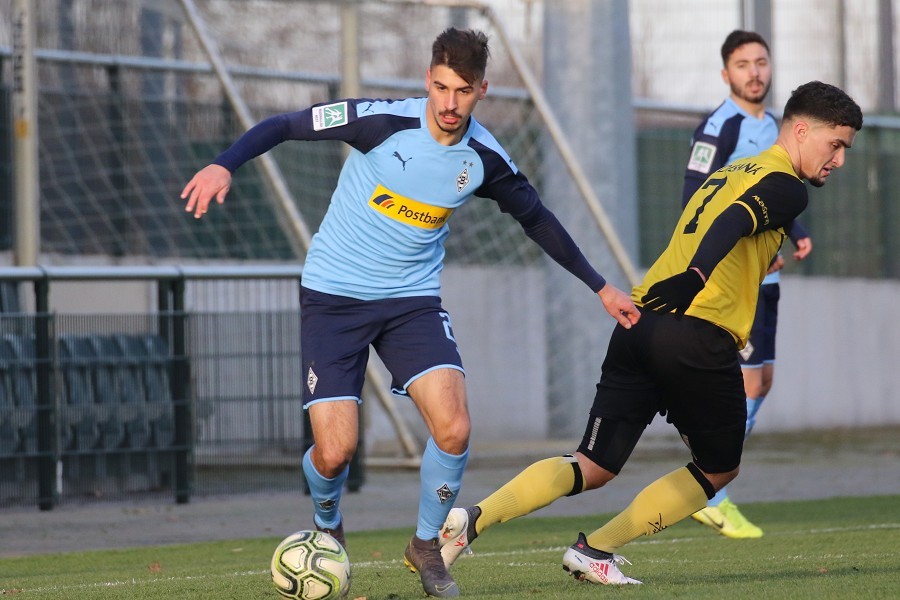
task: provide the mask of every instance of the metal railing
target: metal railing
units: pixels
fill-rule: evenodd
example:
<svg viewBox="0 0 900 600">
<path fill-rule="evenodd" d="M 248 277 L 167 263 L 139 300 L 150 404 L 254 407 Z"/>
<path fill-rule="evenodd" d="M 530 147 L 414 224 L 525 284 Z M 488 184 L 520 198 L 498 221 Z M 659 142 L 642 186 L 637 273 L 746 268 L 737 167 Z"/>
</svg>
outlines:
<svg viewBox="0 0 900 600">
<path fill-rule="evenodd" d="M 292 453 L 309 440 L 302 413 L 299 371 L 299 320 L 296 306 L 283 312 L 290 317 L 273 321 L 273 314 L 264 315 L 271 326 L 257 336 L 281 336 L 289 342 L 260 339 L 260 346 L 279 346 L 263 354 L 236 333 L 234 347 L 200 349 L 209 339 L 203 329 L 241 320 L 224 313 L 197 313 L 185 304 L 189 282 L 229 280 L 266 280 L 299 281 L 303 268 L 293 265 L 212 267 L 169 266 L 151 267 L 44 267 L 0 268 L 0 284 L 32 284 L 34 312 L 4 312 L 0 316 L 0 505 L 36 502 L 41 510 L 49 510 L 62 499 L 83 495 L 108 497 L 133 492 L 171 492 L 178 503 L 188 502 L 192 493 L 206 490 L 198 469 L 221 461 L 214 455 L 232 440 L 211 435 L 197 435 L 205 412 L 218 411 L 235 422 L 228 406 L 243 405 L 243 412 L 260 411 L 253 404 L 278 406 L 282 420 L 289 409 L 290 432 L 264 440 L 258 430 L 241 431 L 244 440 L 258 438 L 254 451 L 267 444 Z M 64 314 L 51 310 L 51 288 L 57 283 L 78 281 L 98 284 L 144 280 L 156 288 L 156 310 L 138 314 Z M 222 388 L 234 387 L 233 378 L 246 380 L 260 362 L 272 363 L 259 380 L 263 391 L 247 390 L 244 396 L 224 397 Z M 201 381 L 199 373 L 217 363 L 226 363 L 232 377 L 218 386 Z M 272 379 L 284 382 L 277 391 L 270 390 Z M 198 453 L 207 455 L 206 463 L 197 459 Z M 208 483 L 209 489 L 225 490 Z"/>
</svg>

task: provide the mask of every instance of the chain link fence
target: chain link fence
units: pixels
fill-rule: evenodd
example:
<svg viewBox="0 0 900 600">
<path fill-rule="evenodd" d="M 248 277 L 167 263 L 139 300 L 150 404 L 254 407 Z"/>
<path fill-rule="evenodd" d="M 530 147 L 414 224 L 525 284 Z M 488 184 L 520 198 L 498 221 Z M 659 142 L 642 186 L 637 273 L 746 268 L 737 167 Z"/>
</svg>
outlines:
<svg viewBox="0 0 900 600">
<path fill-rule="evenodd" d="M 199 221 L 186 214 L 178 195 L 188 178 L 240 135 L 242 127 L 178 0 L 44 0 L 34 4 L 37 26 L 40 192 L 40 257 L 43 264 L 296 261 L 293 245 L 261 169 L 253 162 L 241 168 L 227 202 Z M 803 218 L 816 242 L 816 251 L 802 264 L 789 263 L 788 273 L 879 278 L 900 278 L 900 243 L 893 234 L 900 226 L 897 162 L 900 155 L 900 124 L 893 105 L 885 108 L 879 86 L 896 87 L 897 76 L 879 77 L 878 45 L 857 33 L 876 27 L 879 16 L 872 3 L 841 13 L 847 3 L 774 2 L 772 43 L 776 72 L 773 105 L 781 105 L 794 86 L 814 78 L 842 83 L 866 110 L 866 124 L 842 168 L 824 189 L 812 191 L 810 207 Z M 629 3 L 632 50 L 632 84 L 636 107 L 639 265 L 647 266 L 667 243 L 680 206 L 682 177 L 691 132 L 704 112 L 714 107 L 728 91 L 719 79 L 719 46 L 729 30 L 742 26 L 741 0 L 655 0 Z M 342 3 L 311 0 L 196 0 L 201 17 L 255 120 L 337 97 L 341 86 Z M 546 192 L 542 167 L 549 152 L 547 129 L 490 20 L 479 9 L 369 0 L 353 4 L 358 8 L 361 96 L 402 97 L 424 94 L 424 73 L 434 35 L 450 25 L 484 29 L 492 39 L 489 92 L 476 116 L 491 129 L 539 191 Z M 447 246 L 447 269 L 481 269 L 512 288 L 498 304 L 513 307 L 520 301 L 512 284 L 546 269 L 540 250 L 493 203 L 474 200 L 455 213 Z M 304 219 L 314 232 L 323 217 L 344 156 L 339 143 L 286 143 L 272 152 Z M 14 0 L 0 0 L 0 252 L 10 259 L 14 232 L 12 90 L 16 84 Z M 531 0 L 498 0 L 488 3 L 500 16 L 512 42 L 539 77 L 542 69 L 542 15 L 549 10 L 578 10 L 579 4 Z M 588 378 L 578 389 L 590 389 L 601 357 L 585 355 L 570 370 Z M 559 426 L 548 435 L 568 434 L 582 425 L 583 412 L 547 416 Z M 518 367 L 525 374 L 542 371 L 556 351 L 549 342 L 535 361 Z M 236 410 L 257 388 L 211 394 Z M 223 295 L 212 295 L 196 308 L 212 322 Z M 199 425 L 209 431 L 226 431 L 217 411 Z M 524 310 L 552 312 L 552 306 L 528 306 Z M 281 305 L 266 308 L 286 319 Z M 536 393 L 549 395 L 546 379 Z M 570 94 L 578 94 L 578 81 L 572 81 Z M 622 273 L 603 273 L 621 282 Z M 285 390 L 267 390 L 280 398 Z"/>
</svg>

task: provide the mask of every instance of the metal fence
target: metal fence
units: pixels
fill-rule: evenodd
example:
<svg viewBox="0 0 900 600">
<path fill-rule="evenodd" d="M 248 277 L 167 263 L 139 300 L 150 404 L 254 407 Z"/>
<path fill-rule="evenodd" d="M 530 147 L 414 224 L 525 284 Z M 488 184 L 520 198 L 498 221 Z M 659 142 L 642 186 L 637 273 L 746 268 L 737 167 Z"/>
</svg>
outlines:
<svg viewBox="0 0 900 600">
<path fill-rule="evenodd" d="M 262 171 L 254 161 L 241 169 L 224 210 L 214 210 L 199 222 L 185 214 L 177 195 L 189 176 L 231 142 L 244 128 L 177 0 L 48 0 L 33 4 L 38 18 L 36 59 L 40 179 L 40 261 L 45 264 L 275 261 L 296 258 Z M 197 3 L 228 71 L 256 119 L 337 97 L 341 80 L 341 9 L 352 4 L 367 25 L 359 35 L 360 96 L 403 97 L 422 94 L 422 69 L 432 34 L 455 23 L 487 30 L 493 41 L 503 37 L 477 9 L 440 7 L 437 3 L 205 0 Z M 472 201 L 455 214 L 447 244 L 447 275 L 458 268 L 496 272 L 483 286 L 509 278 L 491 303 L 512 307 L 533 288 L 551 288 L 517 312 L 522 316 L 509 328 L 541 330 L 531 361 L 512 368 L 541 375 L 528 390 L 547 411 L 548 435 L 579 434 L 590 393 L 570 403 L 555 397 L 570 379 L 575 390 L 591 390 L 600 360 L 592 348 L 569 355 L 560 351 L 559 338 L 581 336 L 596 313 L 572 311 L 545 277 L 546 266 L 539 250 L 492 203 Z M 893 166 L 900 156 L 900 118 L 869 115 L 844 166 L 823 189 L 811 191 L 811 204 L 804 217 L 817 249 L 804 263 L 788 262 L 786 273 L 881 278 L 900 278 L 900 243 L 892 234 L 900 225 L 899 175 Z M 719 85 L 717 46 L 736 20 L 738 0 L 678 1 L 654 5 L 631 3 L 634 92 L 659 95 L 666 90 L 694 93 L 703 73 Z M 708 106 L 681 108 L 665 102 L 635 104 L 637 146 L 638 263 L 646 267 L 666 244 L 679 211 L 680 190 L 690 134 Z M 545 167 L 555 155 L 546 126 L 503 44 L 492 42 L 491 87 L 476 116 L 489 127 L 542 194 L 560 204 L 553 207 L 563 218 L 583 211 L 580 198 L 559 198 Z M 324 216 L 342 159 L 342 148 L 334 142 L 284 144 L 271 152 L 312 230 Z M 0 254 L 11 255 L 14 228 L 12 147 L 15 136 L 11 100 L 15 76 L 11 26 L 0 31 Z M 240 406 L 253 396 L 223 381 L 213 345 L 196 349 L 194 370 L 238 420 L 265 422 L 271 434 L 298 420 L 285 417 L 278 399 L 263 411 Z M 209 331 L 264 329 L 268 315 L 281 315 L 285 329 L 293 326 L 283 306 L 259 308 L 255 317 L 244 314 L 266 294 L 249 294 L 233 304 L 243 312 L 199 306 L 190 322 L 208 322 Z M 540 23 L 511 10 L 503 14 L 518 47 L 539 74 L 542 60 Z M 779 33 L 812 52 L 811 66 L 858 65 L 864 44 L 847 45 L 848 55 L 819 60 L 822 35 Z M 198 435 L 231 434 L 221 412 L 201 403 L 196 408 Z M 591 258 L 610 281 L 622 285 L 622 271 L 606 263 L 609 248 L 602 243 Z M 691 19 L 690 36 L 669 32 L 676 18 Z M 0 0 L 0 23 L 8 24 L 13 0 Z M 54 315 L 53 328 L 67 326 L 68 313 Z M 797 11 L 796 2 L 778 2 L 779 10 Z M 802 53 L 775 51 L 777 56 L 799 60 Z M 489 330 L 481 323 L 468 329 L 486 337 Z M 855 93 L 860 69 L 854 67 L 850 90 Z M 494 348 L 483 337 L 466 344 Z M 246 450 L 232 454 L 247 456 L 255 443 L 245 439 Z M 73 326 L 73 334 L 88 335 L 94 330 Z M 223 357 L 226 363 L 248 363 L 238 356 Z M 469 292 L 466 299 L 472 305 L 484 298 Z M 616 155 L 602 168 L 616 170 Z M 778 84 L 789 79 L 779 65 Z M 579 94 L 578 81 L 571 81 L 571 94 Z M 804 20 L 777 19 L 803 27 Z M 283 388 L 265 392 L 281 399 Z M 820 74 L 804 66 L 804 77 Z"/>
<path fill-rule="evenodd" d="M 33 284 L 36 310 L 25 314 L 7 302 L 0 317 L 0 506 L 35 504 L 46 510 L 59 503 L 158 494 L 186 503 L 191 495 L 271 489 L 303 490 L 298 460 L 309 442 L 302 407 L 299 340 L 299 267 L 188 270 L 163 267 L 122 269 L 24 268 L 0 269 L 0 280 L 10 298 L 10 286 Z M 75 279 L 115 287 L 116 281 L 143 281 L 157 293 L 156 310 L 143 314 L 64 314 L 48 310 L 52 286 Z M 257 296 L 261 290 L 281 296 L 286 309 L 201 312 L 190 309 L 191 298 L 204 295 L 203 287 L 221 288 L 223 281 Z M 362 483 L 361 461 L 355 460 L 353 487 Z"/>
<path fill-rule="evenodd" d="M 185 41 L 184 60 L 57 49 L 39 49 L 40 94 L 41 251 L 45 258 L 65 264 L 85 256 L 133 257 L 138 260 L 283 260 L 294 255 L 276 208 L 268 199 L 266 180 L 255 164 L 245 167 L 235 181 L 226 211 L 214 211 L 199 224 L 183 214 L 177 195 L 189 175 L 232 141 L 241 132 L 233 108 L 223 102 L 212 102 L 207 88 L 219 86 L 206 62 L 193 60 Z M 900 276 L 900 243 L 892 233 L 900 224 L 897 172 L 892 167 L 900 156 L 900 117 L 869 115 L 844 168 L 821 190 L 816 190 L 804 218 L 818 247 L 806 262 L 787 267 L 804 274 L 895 278 Z M 639 263 L 646 267 L 665 245 L 678 212 L 682 178 L 691 132 L 706 108 L 683 108 L 664 103 L 636 102 L 638 163 Z M 451 264 L 537 264 L 540 255 L 511 222 L 485 203 L 471 203 L 454 220 L 456 234 L 447 239 L 447 261 Z M 541 191 L 541 164 L 549 149 L 542 145 L 547 132 L 528 94 L 518 85 L 494 86 L 478 112 Z M 341 164 L 341 148 L 334 142 L 287 144 L 272 151 L 312 230 L 322 219 Z M 247 89 L 284 89 L 288 103 L 265 97 L 252 101 L 252 114 L 262 116 L 298 108 L 295 97 L 333 98 L 338 94 L 339 74 L 268 70 L 262 67 L 234 65 L 231 75 Z M 10 48 L 0 47 L 0 246 L 0 250 L 12 249 L 12 128 Z M 363 77 L 363 96 L 398 97 L 417 94 L 422 85 L 418 79 Z M 422 7 L 412 10 L 440 24 L 442 18 Z M 161 38 L 166 28 L 150 31 Z"/>
<path fill-rule="evenodd" d="M 900 161 L 900 117 L 866 115 L 863 128 L 848 151 L 845 165 L 833 174 L 824 188 L 810 189 L 810 203 L 800 219 L 808 227 L 816 248 L 804 262 L 787 261 L 784 272 L 804 275 L 900 279 L 900 241 L 894 233 L 900 225 L 900 173 L 894 166 Z M 703 113 L 695 110 L 650 103 L 637 103 L 637 142 L 639 158 L 638 189 L 640 229 L 640 264 L 648 266 L 665 247 L 680 215 L 684 167 L 689 151 L 690 138 Z"/>
</svg>

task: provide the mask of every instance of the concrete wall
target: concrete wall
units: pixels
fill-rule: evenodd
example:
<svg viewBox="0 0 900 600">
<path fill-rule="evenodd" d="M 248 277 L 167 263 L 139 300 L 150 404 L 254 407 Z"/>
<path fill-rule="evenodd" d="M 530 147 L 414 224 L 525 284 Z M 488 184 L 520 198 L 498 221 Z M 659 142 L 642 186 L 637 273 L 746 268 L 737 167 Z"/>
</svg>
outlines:
<svg viewBox="0 0 900 600">
<path fill-rule="evenodd" d="M 499 439 L 538 440 L 547 438 L 547 355 L 544 310 L 544 281 L 540 268 L 508 267 L 449 267 L 444 270 L 442 280 L 442 303 L 451 315 L 453 331 L 462 355 L 473 427 L 472 440 L 494 440 Z M 375 448 L 393 439 L 393 429 L 374 397 L 366 400 L 367 440 Z M 413 432 L 422 439 L 427 439 L 427 431 L 411 400 L 395 396 L 395 401 Z M 391 380 L 384 370 L 386 381 Z"/>
<path fill-rule="evenodd" d="M 757 431 L 786 431 L 806 429 L 900 424 L 900 324 L 896 309 L 900 296 L 900 282 L 889 280 L 839 279 L 784 276 L 782 286 L 775 383 L 758 420 Z M 542 439 L 548 437 L 548 388 L 546 368 L 552 349 L 548 347 L 545 315 L 544 278 L 541 268 L 489 267 L 448 267 L 444 273 L 444 306 L 449 310 L 466 369 L 474 437 L 481 440 Z M 153 288 L 119 283 L 61 286 L 53 295 L 53 310 L 60 312 L 141 312 L 152 309 Z M 394 432 L 375 398 L 368 399 L 369 440 L 374 443 L 391 441 Z M 409 399 L 396 398 L 397 404 L 416 434 L 425 435 L 421 419 Z M 647 433 L 669 435 L 674 431 L 659 418 Z M 574 430 L 580 429 L 585 414 L 571 414 Z M 582 390 L 588 404 L 593 395 L 593 387 Z M 598 319 L 607 318 L 598 310 Z"/>
<path fill-rule="evenodd" d="M 900 282 L 876 280 L 782 277 L 774 386 L 761 411 L 757 427 L 765 431 L 900 424 L 900 318 L 897 311 L 900 300 Z"/>
</svg>

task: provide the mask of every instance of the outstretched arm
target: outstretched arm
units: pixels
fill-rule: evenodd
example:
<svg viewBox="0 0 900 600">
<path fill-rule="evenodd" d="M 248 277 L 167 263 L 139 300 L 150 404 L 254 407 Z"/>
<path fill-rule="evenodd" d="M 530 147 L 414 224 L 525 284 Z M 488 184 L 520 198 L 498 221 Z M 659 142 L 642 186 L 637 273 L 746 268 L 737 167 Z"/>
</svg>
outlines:
<svg viewBox="0 0 900 600">
<path fill-rule="evenodd" d="M 625 328 L 629 328 L 640 319 L 640 313 L 633 303 L 629 295 L 611 285 L 598 273 L 592 267 L 574 241 L 552 212 L 539 202 L 535 193 L 528 209 L 524 211 L 507 202 L 500 202 L 501 209 L 513 215 L 519 222 L 528 236 L 542 248 L 545 253 L 592 288 L 599 296 L 609 314 Z"/>
<path fill-rule="evenodd" d="M 293 113 L 266 118 L 246 132 L 230 147 L 219 155 L 211 164 L 197 172 L 181 192 L 181 199 L 186 200 L 185 211 L 194 213 L 194 218 L 200 218 L 207 212 L 209 204 L 214 198 L 218 204 L 223 204 L 225 197 L 230 189 L 233 172 L 246 162 L 267 151 L 289 138 L 292 123 L 298 122 L 300 113 Z"/>
</svg>

